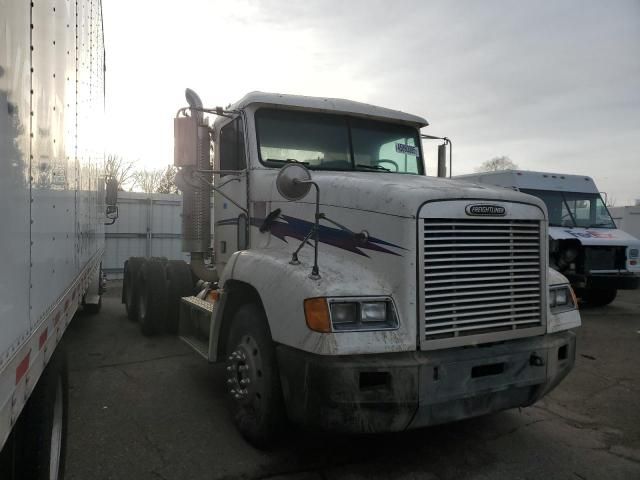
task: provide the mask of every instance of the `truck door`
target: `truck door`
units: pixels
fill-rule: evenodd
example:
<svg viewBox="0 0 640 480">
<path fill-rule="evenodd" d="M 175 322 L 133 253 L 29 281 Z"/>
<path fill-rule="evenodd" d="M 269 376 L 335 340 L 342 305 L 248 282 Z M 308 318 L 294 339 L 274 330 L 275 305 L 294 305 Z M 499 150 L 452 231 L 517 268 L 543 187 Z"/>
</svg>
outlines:
<svg viewBox="0 0 640 480">
<path fill-rule="evenodd" d="M 221 127 L 216 148 L 214 162 L 215 170 L 233 172 L 216 174 L 214 178 L 215 186 L 219 191 L 214 193 L 214 252 L 218 270 L 222 271 L 227 261 L 234 252 L 248 248 L 249 219 L 247 213 L 247 167 L 245 147 L 245 130 L 242 116 L 238 116 Z"/>
</svg>

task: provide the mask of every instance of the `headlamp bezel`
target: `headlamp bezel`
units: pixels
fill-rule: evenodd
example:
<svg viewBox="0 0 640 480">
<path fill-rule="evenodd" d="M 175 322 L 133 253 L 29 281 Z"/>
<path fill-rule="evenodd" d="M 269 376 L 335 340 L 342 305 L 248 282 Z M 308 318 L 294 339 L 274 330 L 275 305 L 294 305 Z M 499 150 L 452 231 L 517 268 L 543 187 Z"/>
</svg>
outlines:
<svg viewBox="0 0 640 480">
<path fill-rule="evenodd" d="M 391 331 L 399 329 L 399 319 L 396 306 L 392 298 L 385 296 L 377 296 L 373 297 L 331 297 L 327 298 L 330 321 L 333 333 L 354 332 L 383 331 Z M 384 303 L 386 317 L 384 321 L 363 321 L 363 305 Z M 351 322 L 344 322 L 334 323 L 335 314 L 334 306 L 347 304 L 355 306 L 355 319 Z"/>
</svg>

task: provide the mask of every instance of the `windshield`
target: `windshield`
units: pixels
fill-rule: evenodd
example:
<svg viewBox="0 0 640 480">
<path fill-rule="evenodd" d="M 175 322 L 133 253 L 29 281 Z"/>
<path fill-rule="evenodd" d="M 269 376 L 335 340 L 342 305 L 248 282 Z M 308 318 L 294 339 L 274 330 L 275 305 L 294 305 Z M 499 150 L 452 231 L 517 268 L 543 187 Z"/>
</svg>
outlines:
<svg viewBox="0 0 640 480">
<path fill-rule="evenodd" d="M 314 170 L 324 170 L 386 172 L 423 175 L 423 163 L 420 155 L 418 130 L 409 126 L 347 117 L 343 116 L 287 110 L 261 109 L 256 114 L 256 123 L 260 160 L 266 166 L 279 167 L 288 162 L 300 162 Z"/>
<path fill-rule="evenodd" d="M 547 207 L 549 216 L 549 225 L 553 226 L 576 227 L 595 228 L 616 228 L 614 223 L 600 195 L 595 193 L 566 192 L 528 189 L 521 189 L 520 191 L 536 196 L 543 200 Z"/>
</svg>

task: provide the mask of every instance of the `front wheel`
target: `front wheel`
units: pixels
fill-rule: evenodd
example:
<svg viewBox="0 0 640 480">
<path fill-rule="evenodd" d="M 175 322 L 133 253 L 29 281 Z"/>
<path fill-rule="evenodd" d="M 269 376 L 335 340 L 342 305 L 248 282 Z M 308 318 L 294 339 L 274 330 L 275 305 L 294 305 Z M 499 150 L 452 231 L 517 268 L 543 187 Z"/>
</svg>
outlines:
<svg viewBox="0 0 640 480">
<path fill-rule="evenodd" d="M 270 333 L 266 317 L 262 309 L 254 305 L 244 305 L 238 309 L 232 320 L 227 345 L 228 360 L 227 365 L 227 385 L 230 397 L 230 409 L 234 423 L 244 438 L 255 447 L 267 449 L 278 436 L 286 423 L 275 349 Z"/>
<path fill-rule="evenodd" d="M 617 294 L 617 289 L 586 289 L 584 293 L 583 298 L 588 305 L 597 307 L 609 305 L 616 298 Z"/>
</svg>

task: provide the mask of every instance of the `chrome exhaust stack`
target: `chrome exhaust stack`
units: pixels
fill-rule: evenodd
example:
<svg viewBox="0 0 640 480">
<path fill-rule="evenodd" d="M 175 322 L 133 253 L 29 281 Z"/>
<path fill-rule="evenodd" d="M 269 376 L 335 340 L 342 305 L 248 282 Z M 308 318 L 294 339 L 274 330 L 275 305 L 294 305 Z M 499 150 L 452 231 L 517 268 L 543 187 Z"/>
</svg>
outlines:
<svg viewBox="0 0 640 480">
<path fill-rule="evenodd" d="M 209 267 L 206 260 L 211 257 L 211 210 L 212 170 L 210 152 L 210 128 L 203 115 L 203 105 L 198 95 L 191 89 L 186 89 L 185 94 L 189 107 L 180 110 L 174 121 L 174 165 L 180 169 L 176 177 L 176 183 L 183 195 L 182 220 L 182 251 L 191 253 L 191 269 L 196 276 L 204 281 L 214 282 L 218 280 L 217 270 Z"/>
</svg>

